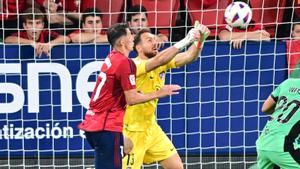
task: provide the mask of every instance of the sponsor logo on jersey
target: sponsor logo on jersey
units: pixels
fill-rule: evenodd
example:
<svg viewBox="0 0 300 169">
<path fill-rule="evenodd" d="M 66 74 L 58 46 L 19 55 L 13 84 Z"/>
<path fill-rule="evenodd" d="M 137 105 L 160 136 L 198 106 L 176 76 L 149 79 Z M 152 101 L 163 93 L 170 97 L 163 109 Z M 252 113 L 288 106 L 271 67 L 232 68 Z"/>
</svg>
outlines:
<svg viewBox="0 0 300 169">
<path fill-rule="evenodd" d="M 136 84 L 135 79 L 135 75 L 129 75 L 129 78 L 131 85 L 135 85 Z"/>
<path fill-rule="evenodd" d="M 166 75 L 165 71 L 164 71 L 159 74 L 159 75 L 161 79 L 165 79 L 165 73 Z"/>
</svg>

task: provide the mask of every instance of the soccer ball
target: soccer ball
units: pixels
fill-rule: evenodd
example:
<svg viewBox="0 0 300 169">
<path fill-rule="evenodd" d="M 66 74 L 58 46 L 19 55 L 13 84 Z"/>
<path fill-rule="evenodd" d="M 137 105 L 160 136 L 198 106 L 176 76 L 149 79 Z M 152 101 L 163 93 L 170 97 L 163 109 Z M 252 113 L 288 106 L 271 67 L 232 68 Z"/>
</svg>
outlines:
<svg viewBox="0 0 300 169">
<path fill-rule="evenodd" d="M 227 6 L 227 7 L 224 15 L 226 23 L 232 27 L 243 28 L 247 28 L 247 27 L 250 22 L 252 18 L 252 11 L 248 4 L 247 4 L 243 2 L 234 2 Z"/>
</svg>

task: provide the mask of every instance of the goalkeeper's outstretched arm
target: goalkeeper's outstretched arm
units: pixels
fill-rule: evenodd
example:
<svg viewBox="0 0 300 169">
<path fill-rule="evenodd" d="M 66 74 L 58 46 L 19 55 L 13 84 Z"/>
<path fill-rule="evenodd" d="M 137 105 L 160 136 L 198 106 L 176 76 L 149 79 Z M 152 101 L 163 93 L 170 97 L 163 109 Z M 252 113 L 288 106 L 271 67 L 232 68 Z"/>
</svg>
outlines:
<svg viewBox="0 0 300 169">
<path fill-rule="evenodd" d="M 198 21 L 196 21 L 195 26 L 195 28 L 199 29 L 201 33 L 201 37 L 199 41 L 195 41 L 193 45 L 189 47 L 189 48 L 187 51 L 176 55 L 175 59 L 175 63 L 177 67 L 179 67 L 187 64 L 197 59 L 199 55 L 199 54 L 202 50 L 204 43 L 206 39 L 209 35 L 210 34 L 210 30 L 205 26 L 201 24 L 200 25 Z"/>
</svg>

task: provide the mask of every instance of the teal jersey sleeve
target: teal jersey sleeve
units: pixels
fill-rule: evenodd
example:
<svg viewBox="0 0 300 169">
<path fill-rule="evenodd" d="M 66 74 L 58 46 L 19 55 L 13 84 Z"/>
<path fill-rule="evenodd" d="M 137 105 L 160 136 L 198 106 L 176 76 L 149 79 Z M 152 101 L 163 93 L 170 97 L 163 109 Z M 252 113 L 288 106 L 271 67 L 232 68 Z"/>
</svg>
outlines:
<svg viewBox="0 0 300 169">
<path fill-rule="evenodd" d="M 281 86 L 280 84 L 271 94 L 271 97 L 275 100 L 273 101 L 277 102 L 280 92 Z"/>
</svg>

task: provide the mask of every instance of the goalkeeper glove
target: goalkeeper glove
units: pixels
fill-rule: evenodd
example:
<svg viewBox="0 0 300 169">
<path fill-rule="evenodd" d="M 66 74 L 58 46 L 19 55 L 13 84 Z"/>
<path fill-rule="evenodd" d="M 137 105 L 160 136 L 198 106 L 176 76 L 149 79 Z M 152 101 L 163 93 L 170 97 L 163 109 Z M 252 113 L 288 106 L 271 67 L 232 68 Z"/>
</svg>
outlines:
<svg viewBox="0 0 300 169">
<path fill-rule="evenodd" d="M 196 40 L 200 39 L 200 33 L 198 29 L 192 28 L 188 33 L 186 37 L 178 42 L 174 44 L 174 47 L 178 49 L 179 50 L 181 50 L 192 43 Z"/>
<path fill-rule="evenodd" d="M 198 41 L 194 41 L 194 45 L 198 48 L 199 48 L 199 49 L 203 47 L 204 41 L 206 40 L 210 33 L 209 29 L 205 26 L 199 23 L 199 21 L 197 20 L 194 25 L 194 28 L 198 29 L 201 33 L 201 37 Z"/>
</svg>

